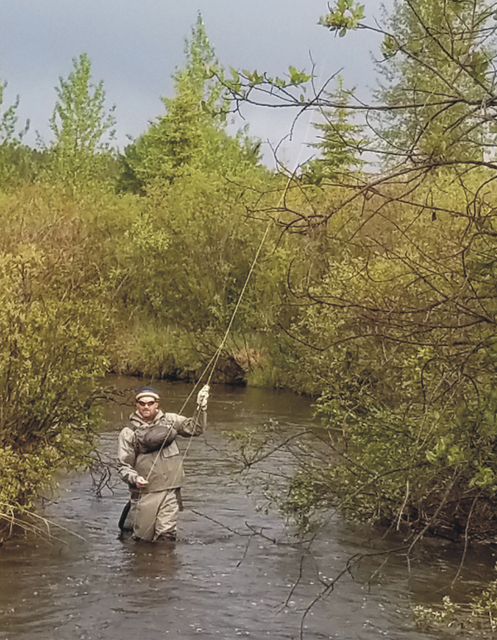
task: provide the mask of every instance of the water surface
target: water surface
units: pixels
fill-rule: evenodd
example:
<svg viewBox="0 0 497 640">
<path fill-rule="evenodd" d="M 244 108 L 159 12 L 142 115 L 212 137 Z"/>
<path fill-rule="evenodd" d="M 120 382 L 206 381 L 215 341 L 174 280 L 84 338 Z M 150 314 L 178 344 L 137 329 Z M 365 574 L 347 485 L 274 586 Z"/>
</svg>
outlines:
<svg viewBox="0 0 497 640">
<path fill-rule="evenodd" d="M 42 513 L 53 522 L 50 539 L 23 538 L 5 543 L 0 551 L 0 640 L 129 640 L 249 638 L 279 640 L 316 639 L 371 640 L 387 636 L 396 640 L 420 640 L 428 635 L 413 628 L 410 605 L 438 602 L 446 592 L 456 600 L 477 588 L 480 580 L 493 577 L 494 551 L 489 547 L 471 551 L 455 592 L 447 588 L 457 570 L 462 549 L 439 541 L 427 542 L 414 553 L 409 571 L 403 554 L 381 555 L 402 543 L 400 539 L 382 539 L 368 528 L 353 526 L 333 517 L 310 547 L 300 546 L 277 512 L 258 510 L 266 504 L 259 488 L 247 493 L 245 482 L 236 471 L 235 451 L 224 431 L 260 427 L 274 419 L 289 430 L 313 424 L 309 402 L 291 394 L 250 389 L 214 387 L 209 407 L 209 429 L 205 436 L 182 442 L 187 478 L 183 493 L 186 510 L 181 514 L 177 545 L 155 545 L 118 539 L 117 521 L 127 498 L 126 486 L 116 479 L 112 492 L 104 489 L 101 499 L 95 495 L 89 473 L 65 478 L 62 493 L 46 505 Z M 129 410 L 116 405 L 111 408 L 103 430 L 101 450 L 114 456 L 118 431 Z M 181 384 L 158 383 L 168 410 L 178 411 L 191 388 Z M 343 572 L 348 560 L 358 553 L 367 556 L 342 577 L 331 592 L 310 606 L 328 582 Z M 266 463 L 266 468 L 277 473 L 289 462 L 282 455 Z M 119 388 L 137 386 L 133 379 L 116 379 Z M 429 637 L 445 638 L 443 631 Z M 264 479 L 256 470 L 254 478 Z"/>
</svg>

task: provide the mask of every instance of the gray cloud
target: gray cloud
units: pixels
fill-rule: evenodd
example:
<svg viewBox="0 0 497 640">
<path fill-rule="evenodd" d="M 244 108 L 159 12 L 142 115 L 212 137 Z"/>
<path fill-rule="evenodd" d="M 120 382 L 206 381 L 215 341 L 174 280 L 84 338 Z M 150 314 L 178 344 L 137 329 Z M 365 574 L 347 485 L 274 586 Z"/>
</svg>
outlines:
<svg viewBox="0 0 497 640">
<path fill-rule="evenodd" d="M 316 63 L 316 71 L 322 80 L 341 69 L 348 86 L 356 85 L 365 96 L 373 82 L 373 70 L 370 53 L 379 43 L 367 33 L 353 33 L 342 39 L 334 37 L 316 22 L 328 7 L 322 0 L 181 0 L 2 0 L 0 11 L 2 38 L 0 45 L 0 77 L 8 82 L 7 104 L 20 94 L 20 118 L 31 118 L 32 128 L 27 142 L 34 143 L 34 130 L 39 130 L 47 141 L 50 135 L 48 124 L 56 99 L 55 90 L 59 76 L 68 76 L 74 58 L 85 52 L 91 57 L 94 81 L 103 80 L 109 105 L 115 104 L 118 123 L 118 143 L 121 148 L 127 143 L 126 135 L 136 136 L 146 129 L 148 122 L 163 111 L 160 95 L 172 95 L 171 75 L 183 59 L 184 42 L 196 20 L 198 10 L 202 13 L 208 34 L 222 64 L 239 68 L 266 70 L 272 74 L 283 74 L 290 65 L 310 69 L 310 54 Z M 289 129 L 293 116 L 247 108 L 246 113 L 253 134 L 276 144 Z M 290 156 L 297 157 L 297 147 L 308 134 L 306 123 L 298 127 Z M 380 0 L 369 0 L 367 10 L 377 16 Z"/>
</svg>

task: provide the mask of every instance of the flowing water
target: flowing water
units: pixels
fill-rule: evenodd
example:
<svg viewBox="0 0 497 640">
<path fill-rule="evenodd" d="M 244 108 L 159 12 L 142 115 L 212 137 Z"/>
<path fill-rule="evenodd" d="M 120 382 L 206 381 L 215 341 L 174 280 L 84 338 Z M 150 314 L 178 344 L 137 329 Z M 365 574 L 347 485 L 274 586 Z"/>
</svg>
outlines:
<svg viewBox="0 0 497 640">
<path fill-rule="evenodd" d="M 179 539 L 176 545 L 139 543 L 118 539 L 117 521 L 128 496 L 125 485 L 115 480 L 113 493 L 105 488 L 101 497 L 96 497 L 89 473 L 64 479 L 60 494 L 48 501 L 40 514 L 51 520 L 50 536 L 21 538 L 4 543 L 0 551 L 0 640 L 128 640 L 269 638 L 273 640 L 306 639 L 371 640 L 384 637 L 400 640 L 420 640 L 429 636 L 413 627 L 411 608 L 417 604 L 439 603 L 444 593 L 456 600 L 468 597 L 481 580 L 493 578 L 494 552 L 490 546 L 469 552 L 455 591 L 449 586 L 458 569 L 462 548 L 438 541 L 426 542 L 414 552 L 409 570 L 403 553 L 389 554 L 402 540 L 385 539 L 368 529 L 347 524 L 335 516 L 309 547 L 299 546 L 277 513 L 258 509 L 266 503 L 257 487 L 250 493 L 236 471 L 235 450 L 224 431 L 261 426 L 275 420 L 289 430 L 313 424 L 309 401 L 289 394 L 251 389 L 214 387 L 209 405 L 209 429 L 204 437 L 181 441 L 187 478 L 183 492 L 185 510 L 180 517 Z M 103 431 L 101 449 L 113 455 L 121 422 L 130 410 L 113 406 Z M 190 389 L 187 385 L 158 383 L 168 410 L 178 411 Z M 265 465 L 275 473 L 283 471 L 288 462 L 282 454 Z M 345 572 L 348 559 L 365 553 L 361 562 Z M 136 380 L 116 379 L 118 387 L 136 387 Z M 317 599 L 331 580 L 341 575 L 335 586 Z M 428 637 L 445 638 L 443 631 Z"/>
</svg>

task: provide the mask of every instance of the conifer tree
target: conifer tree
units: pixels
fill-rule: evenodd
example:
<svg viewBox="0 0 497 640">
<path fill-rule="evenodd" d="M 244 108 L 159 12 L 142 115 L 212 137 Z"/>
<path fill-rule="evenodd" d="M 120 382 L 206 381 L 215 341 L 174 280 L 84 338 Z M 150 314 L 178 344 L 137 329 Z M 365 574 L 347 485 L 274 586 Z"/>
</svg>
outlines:
<svg viewBox="0 0 497 640">
<path fill-rule="evenodd" d="M 322 109 L 321 113 L 325 121 L 314 125 L 318 133 L 318 141 L 309 145 L 316 148 L 320 151 L 319 156 L 309 162 L 305 170 L 307 178 L 316 183 L 320 183 L 324 180 L 339 181 L 344 177 L 361 168 L 364 163 L 360 158 L 367 146 L 367 141 L 364 135 L 363 126 L 351 122 L 351 115 L 347 108 L 350 99 L 353 95 L 353 90 L 346 90 L 343 85 L 343 80 L 340 75 L 336 92 L 329 94 L 330 103 L 341 105 L 331 109 Z"/>
<path fill-rule="evenodd" d="M 243 132 L 234 137 L 229 136 L 226 131 L 228 107 L 225 89 L 220 81 L 212 75 L 211 68 L 219 67 L 214 50 L 209 41 L 200 13 L 190 39 L 185 42 L 185 65 L 177 70 L 174 76 L 175 96 L 162 98 L 166 112 L 152 123 L 147 131 L 134 143 L 127 148 L 122 160 L 121 188 L 145 193 L 150 187 L 163 188 L 180 177 L 195 170 L 225 172 L 228 166 L 241 165 L 245 162 L 256 163 L 260 157 L 253 153 L 254 146 Z"/>
</svg>

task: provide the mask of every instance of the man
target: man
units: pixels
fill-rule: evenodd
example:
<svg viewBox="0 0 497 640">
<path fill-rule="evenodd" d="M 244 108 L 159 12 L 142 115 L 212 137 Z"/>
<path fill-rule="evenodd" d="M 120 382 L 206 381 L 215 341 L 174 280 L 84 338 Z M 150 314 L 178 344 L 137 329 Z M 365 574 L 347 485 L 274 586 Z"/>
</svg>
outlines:
<svg viewBox="0 0 497 640">
<path fill-rule="evenodd" d="M 137 390 L 135 411 L 130 417 L 129 424 L 120 431 L 118 446 L 118 471 L 121 478 L 128 484 L 131 493 L 129 507 L 124 523 L 120 523 L 122 530 L 133 530 L 133 538 L 147 541 L 176 540 L 178 513 L 181 507 L 180 489 L 184 475 L 182 460 L 175 438 L 178 434 L 184 437 L 198 436 L 204 432 L 207 422 L 207 405 L 209 394 L 209 386 L 205 385 L 197 396 L 197 408 L 192 419 L 173 413 L 164 413 L 159 407 L 160 398 L 158 392 L 152 387 L 143 387 Z"/>
</svg>

